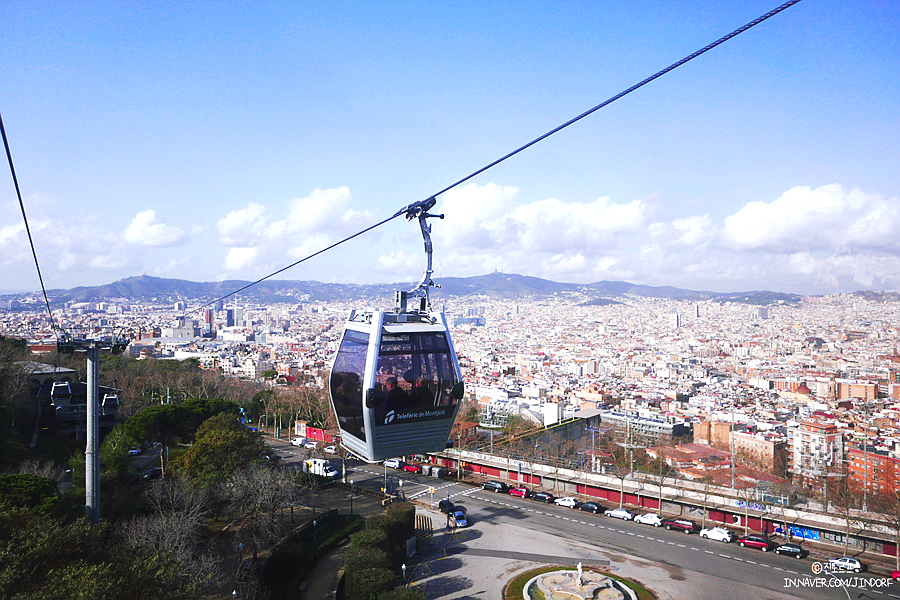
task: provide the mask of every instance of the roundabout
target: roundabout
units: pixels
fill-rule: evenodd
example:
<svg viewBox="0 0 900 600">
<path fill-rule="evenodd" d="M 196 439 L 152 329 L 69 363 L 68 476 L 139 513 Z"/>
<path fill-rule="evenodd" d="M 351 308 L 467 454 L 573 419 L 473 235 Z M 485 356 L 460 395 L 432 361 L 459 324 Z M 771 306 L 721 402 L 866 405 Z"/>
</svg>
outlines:
<svg viewBox="0 0 900 600">
<path fill-rule="evenodd" d="M 565 568 L 538 573 L 531 577 L 524 585 L 522 589 L 522 600 L 638 600 L 639 595 L 621 580 L 596 571 L 583 570 L 580 562 L 575 569 Z"/>
</svg>

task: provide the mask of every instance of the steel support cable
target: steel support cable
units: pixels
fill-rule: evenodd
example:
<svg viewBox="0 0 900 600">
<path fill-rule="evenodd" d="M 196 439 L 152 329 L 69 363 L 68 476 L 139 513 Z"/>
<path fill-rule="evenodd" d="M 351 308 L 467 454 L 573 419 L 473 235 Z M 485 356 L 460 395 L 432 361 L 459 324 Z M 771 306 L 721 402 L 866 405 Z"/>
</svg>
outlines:
<svg viewBox="0 0 900 600">
<path fill-rule="evenodd" d="M 0 115 L 0 133 L 2 136 L 8 161 L 25 227 L 40 284 L 52 328 L 55 333 L 60 329 L 55 322 L 42 276 L 35 248 L 20 189 L 4 125 L 3 124 L 2 115 Z"/>
<path fill-rule="evenodd" d="M 608 99 L 490 163 L 432 195 L 428 199 L 413 203 L 402 209 L 390 217 L 336 243 L 235 291 L 202 306 L 194 310 L 199 310 L 233 295 L 337 246 L 377 227 L 403 214 L 409 215 L 418 207 L 432 202 L 435 198 L 490 169 L 556 133 L 579 121 L 610 104 L 720 45 L 800 2 L 802 0 L 790 0 L 781 5 L 720 38 Z"/>
</svg>

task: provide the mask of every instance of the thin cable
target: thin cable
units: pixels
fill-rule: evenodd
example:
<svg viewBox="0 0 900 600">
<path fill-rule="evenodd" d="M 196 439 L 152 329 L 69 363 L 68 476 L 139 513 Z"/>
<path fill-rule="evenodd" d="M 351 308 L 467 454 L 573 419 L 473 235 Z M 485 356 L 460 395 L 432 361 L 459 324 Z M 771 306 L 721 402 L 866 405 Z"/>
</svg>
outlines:
<svg viewBox="0 0 900 600">
<path fill-rule="evenodd" d="M 242 287 L 203 305 L 187 313 L 191 314 L 220 301 L 226 299 L 243 291 L 312 258 L 382 225 L 405 213 L 401 210 L 395 214 L 379 222 L 364 229 L 328 246 L 293 263 Z"/>
<path fill-rule="evenodd" d="M 574 118 L 553 129 L 454 183 L 433 195 L 438 196 L 482 173 L 543 140 L 643 86 L 714 48 L 775 15 L 800 2 L 802 0 L 791 0 L 715 41 L 710 44 L 665 68 L 618 94 L 597 105 Z"/>
<path fill-rule="evenodd" d="M 51 328 L 55 331 L 59 330 L 52 313 L 46 289 L 43 281 L 41 272 L 23 201 L 7 137 L 3 124 L 2 115 L 0 115 L 0 133 L 2 136 L 12 176 L 23 218 L 24 223 L 29 241 L 41 288 L 51 324 Z"/>
<path fill-rule="evenodd" d="M 430 196 L 428 199 L 413 203 L 384 220 L 258 280 L 196 309 L 192 313 L 225 299 L 276 275 L 286 270 L 375 228 L 405 213 L 409 214 L 415 207 L 422 205 L 499 164 L 543 140 L 579 121 L 604 107 L 677 68 L 796 4 L 802 0 L 790 0 L 783 4 L 665 68 L 553 129 L 536 138 Z"/>
</svg>

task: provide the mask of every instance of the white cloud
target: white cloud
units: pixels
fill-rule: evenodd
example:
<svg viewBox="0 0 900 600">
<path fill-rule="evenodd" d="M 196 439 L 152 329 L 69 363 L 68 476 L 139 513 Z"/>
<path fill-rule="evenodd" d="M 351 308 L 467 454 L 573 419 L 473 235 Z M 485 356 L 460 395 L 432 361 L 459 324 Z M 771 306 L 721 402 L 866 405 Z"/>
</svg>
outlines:
<svg viewBox="0 0 900 600">
<path fill-rule="evenodd" d="M 803 186 L 793 187 L 772 202 L 753 201 L 748 203 L 735 213 L 725 218 L 722 232 L 724 243 L 738 249 L 769 249 L 781 252 L 802 251 L 813 249 L 845 249 L 857 247 L 878 247 L 895 253 L 900 247 L 900 242 L 894 233 L 900 228 L 900 209 L 896 198 L 888 201 L 878 194 L 867 194 L 859 190 L 846 190 L 837 183 L 813 189 Z"/>
<path fill-rule="evenodd" d="M 187 239 L 187 234 L 179 227 L 170 226 L 156 222 L 156 214 L 154 210 L 148 209 L 138 213 L 124 231 L 124 237 L 127 242 L 134 245 L 159 247 L 179 245 Z"/>
<path fill-rule="evenodd" d="M 225 267 L 230 271 L 236 271 L 253 265 L 259 253 L 258 248 L 242 247 L 234 247 L 229 249 L 225 259 Z"/>
<path fill-rule="evenodd" d="M 258 244 L 266 226 L 265 214 L 267 209 L 259 204 L 250 202 L 246 208 L 230 212 L 223 218 L 219 220 L 217 225 L 220 242 L 227 246 L 250 246 Z"/>
</svg>

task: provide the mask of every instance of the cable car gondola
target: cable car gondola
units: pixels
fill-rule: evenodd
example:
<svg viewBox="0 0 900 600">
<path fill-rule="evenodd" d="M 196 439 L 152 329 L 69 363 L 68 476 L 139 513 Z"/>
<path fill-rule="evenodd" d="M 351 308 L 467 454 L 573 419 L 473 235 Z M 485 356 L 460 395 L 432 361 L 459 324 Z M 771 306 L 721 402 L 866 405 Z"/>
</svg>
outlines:
<svg viewBox="0 0 900 600">
<path fill-rule="evenodd" d="M 418 218 L 425 243 L 427 265 L 423 281 L 410 292 L 397 291 L 393 311 L 351 311 L 332 364 L 329 386 L 332 404 L 340 430 L 342 445 L 365 460 L 372 462 L 392 457 L 442 450 L 446 447 L 463 392 L 460 370 L 444 313 L 431 310 L 428 290 L 432 285 L 432 248 L 427 218 L 438 216 L 427 212 L 437 201 L 433 198 L 409 205 L 405 210 L 407 219 Z"/>
</svg>

